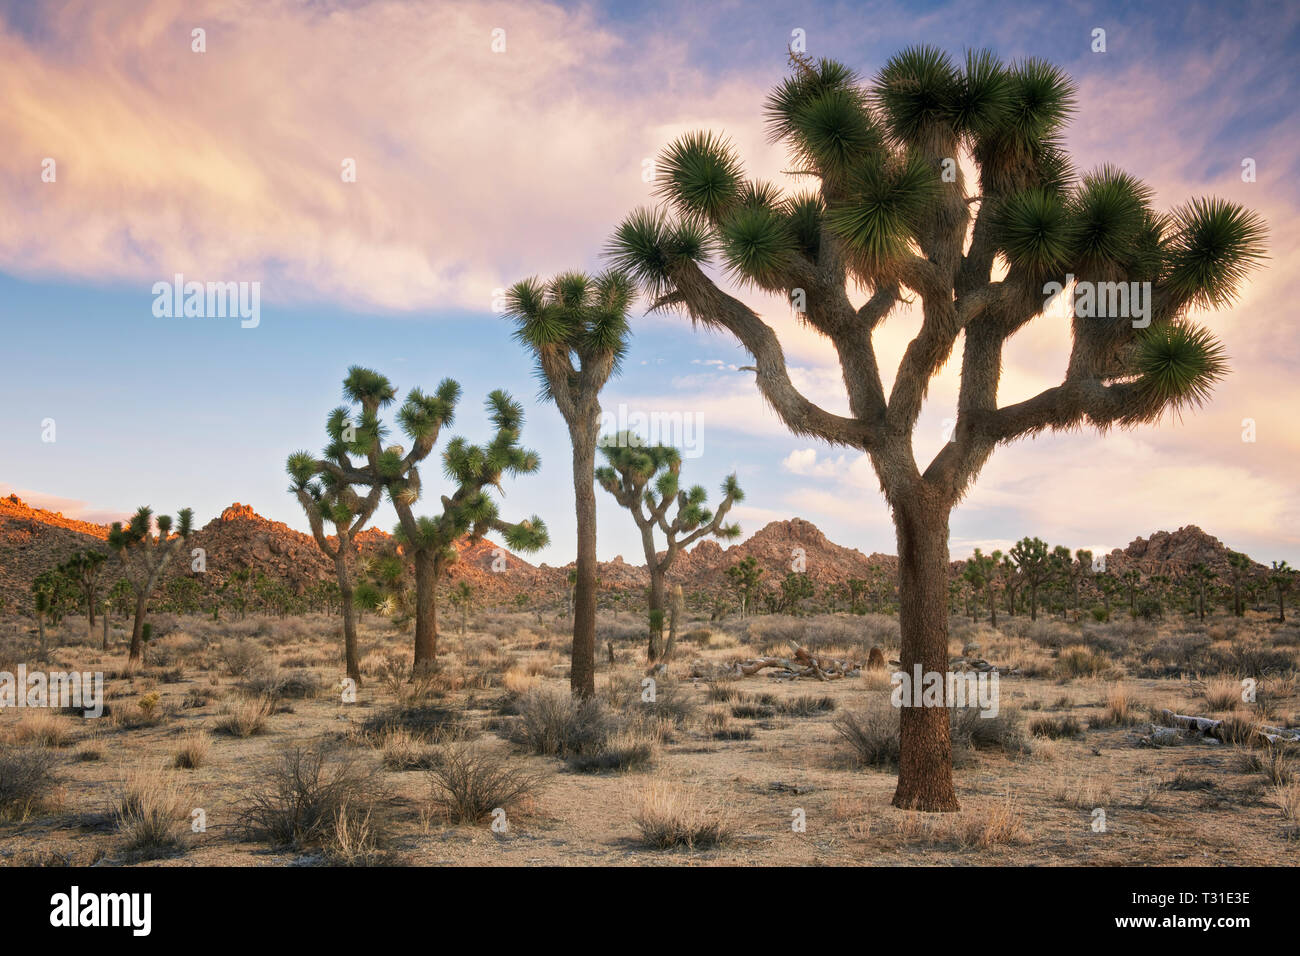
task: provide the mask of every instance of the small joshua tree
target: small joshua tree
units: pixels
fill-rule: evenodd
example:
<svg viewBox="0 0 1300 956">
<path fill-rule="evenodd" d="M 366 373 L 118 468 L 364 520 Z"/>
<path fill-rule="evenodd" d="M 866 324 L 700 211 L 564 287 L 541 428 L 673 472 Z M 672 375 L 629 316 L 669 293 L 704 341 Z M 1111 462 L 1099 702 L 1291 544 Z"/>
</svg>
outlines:
<svg viewBox="0 0 1300 956">
<path fill-rule="evenodd" d="M 508 316 L 517 324 L 516 338 L 533 352 L 544 397 L 556 405 L 568 426 L 573 454 L 573 478 L 577 527 L 577 554 L 572 600 L 573 634 L 570 681 L 572 693 L 585 697 L 595 695 L 595 626 L 597 593 L 596 506 L 593 477 L 601 411 L 598 395 L 610 377 L 618 372 L 629 333 L 626 313 L 634 294 L 629 280 L 619 272 L 608 272 L 594 278 L 580 273 L 565 273 L 544 284 L 535 278 L 519 282 L 508 291 Z"/>
<path fill-rule="evenodd" d="M 1039 588 L 1050 579 L 1052 571 L 1047 543 L 1036 537 L 1025 537 L 1010 548 L 1010 555 L 1014 563 L 1023 586 L 1029 590 L 1031 620 L 1036 620 Z"/>
<path fill-rule="evenodd" d="M 396 391 L 385 375 L 354 365 L 344 381 L 344 396 L 360 410 L 338 409 L 340 454 L 317 461 L 317 467 L 339 483 L 384 488 L 400 519 L 395 535 L 415 567 L 416 602 L 413 674 L 436 668 L 437 614 L 437 579 L 456 558 L 456 541 L 467 533 L 473 541 L 491 530 L 502 532 L 511 548 L 528 551 L 544 547 L 548 540 L 545 526 L 538 517 L 515 524 L 503 522 L 484 487 L 500 486 L 501 476 L 531 473 L 539 467 L 538 455 L 517 445 L 523 419 L 522 408 L 502 391 L 493 391 L 486 402 L 497 433 L 489 446 L 471 446 L 458 436 L 449 443 L 443 455 L 444 471 L 458 486 L 453 496 L 442 496 L 443 513 L 434 519 L 413 514 L 423 489 L 419 465 L 430 455 L 444 426 L 452 422 L 461 387 L 454 380 L 444 379 L 432 396 L 412 388 L 396 417 L 413 446 L 409 451 L 398 445 L 381 446 L 388 432 L 378 413 L 393 402 Z"/>
<path fill-rule="evenodd" d="M 452 495 L 441 497 L 442 511 L 437 517 L 415 516 L 411 510 L 408 479 L 388 485 L 400 522 L 394 533 L 399 544 L 411 554 L 415 568 L 416 592 L 416 641 L 413 671 L 417 674 L 436 668 L 437 616 L 437 583 L 458 559 L 457 543 L 464 537 L 471 543 L 481 540 L 490 530 L 502 534 L 509 548 L 529 552 L 538 550 L 550 542 L 546 526 L 537 515 L 513 524 L 500 518 L 496 502 L 485 489 L 500 488 L 503 475 L 517 476 L 536 472 L 541 465 L 537 454 L 518 445 L 523 419 L 522 407 L 500 389 L 489 394 L 486 404 L 490 419 L 497 430 L 491 442 L 482 446 L 471 445 L 462 437 L 452 438 L 443 454 L 445 475 L 457 485 Z"/>
<path fill-rule="evenodd" d="M 95 611 L 100 583 L 99 576 L 107 556 L 103 552 L 87 550 L 79 553 L 65 561 L 58 569 L 77 588 L 86 604 L 88 619 L 88 632 L 92 638 L 95 621 Z"/>
<path fill-rule="evenodd" d="M 998 570 L 1002 557 L 1001 550 L 995 550 L 989 555 L 983 554 L 980 548 L 975 548 L 963 571 L 963 577 L 970 583 L 977 593 L 982 592 L 985 597 L 990 614 L 990 625 L 996 629 L 997 623 L 997 613 L 994 589 L 998 576 Z"/>
<path fill-rule="evenodd" d="M 665 609 L 665 575 L 682 550 L 705 536 L 733 539 L 741 534 L 740 526 L 722 524 L 734 503 L 744 499 L 734 474 L 727 476 L 722 485 L 723 498 L 715 514 L 707 508 L 707 491 L 699 484 L 683 491 L 679 485 L 682 462 L 678 449 L 664 446 L 642 446 L 639 437 L 626 431 L 601 440 L 601 452 L 609 464 L 596 470 L 595 478 L 622 506 L 630 511 L 639 530 L 650 575 L 648 661 L 653 664 L 660 657 Z M 660 557 L 655 541 L 656 528 L 665 536 L 665 550 Z"/>
<path fill-rule="evenodd" d="M 193 531 L 193 512 L 185 507 L 177 512 L 176 533 L 172 535 L 173 520 L 167 514 L 154 517 L 151 508 L 142 505 L 125 527 L 119 522 L 112 523 L 107 543 L 119 556 L 124 574 L 134 593 L 135 607 L 129 661 L 137 663 L 141 659 L 145 621 L 152 592 L 165 568 Z"/>
<path fill-rule="evenodd" d="M 1280 562 L 1272 562 L 1269 580 L 1276 593 L 1279 606 L 1279 622 L 1285 623 L 1285 595 L 1291 590 L 1294 585 L 1296 570 L 1290 567 L 1284 559 Z"/>
<path fill-rule="evenodd" d="M 291 479 L 290 492 L 294 494 L 306 514 L 317 546 L 334 564 L 340 592 L 340 601 L 343 620 L 346 670 L 348 677 L 360 687 L 362 679 L 358 659 L 354 596 L 356 536 L 371 519 L 382 498 L 383 486 L 375 484 L 363 498 L 348 484 L 320 465 L 308 451 L 298 451 L 289 456 L 286 467 Z M 336 407 L 327 419 L 327 433 L 330 441 L 324 456 L 342 468 L 350 466 L 344 432 L 349 428 L 346 409 Z M 325 532 L 324 521 L 330 521 L 335 531 L 332 542 Z"/>
<path fill-rule="evenodd" d="M 475 597 L 472 585 L 468 581 L 460 580 L 452 587 L 449 594 L 449 598 L 453 607 L 460 611 L 460 635 L 466 635 L 469 613 L 473 606 Z"/>
<path fill-rule="evenodd" d="M 726 573 L 729 581 L 739 595 L 742 620 L 746 615 L 758 590 L 764 570 L 758 567 L 756 558 L 752 556 L 746 556 L 727 569 Z"/>
<path fill-rule="evenodd" d="M 1243 587 L 1253 570 L 1253 563 L 1248 556 L 1240 552 L 1233 551 L 1228 554 L 1228 562 L 1233 604 L 1233 615 L 1239 617 L 1244 616 Z"/>
</svg>

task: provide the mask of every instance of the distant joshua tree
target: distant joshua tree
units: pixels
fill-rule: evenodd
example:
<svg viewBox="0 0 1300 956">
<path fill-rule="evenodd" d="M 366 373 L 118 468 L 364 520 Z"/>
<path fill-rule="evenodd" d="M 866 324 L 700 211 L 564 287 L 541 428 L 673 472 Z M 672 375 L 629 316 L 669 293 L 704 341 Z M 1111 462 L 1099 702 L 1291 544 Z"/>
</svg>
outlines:
<svg viewBox="0 0 1300 956">
<path fill-rule="evenodd" d="M 601 452 L 609 464 L 595 470 L 595 478 L 622 506 L 630 511 L 642 537 L 643 549 L 650 574 L 648 661 L 652 664 L 658 660 L 663 649 L 662 636 L 666 605 L 665 576 L 681 551 L 707 535 L 732 540 L 741 534 L 740 526 L 723 523 L 732 506 L 744 497 L 734 474 L 727 476 L 721 487 L 723 499 L 714 513 L 707 506 L 707 493 L 703 486 L 696 485 L 684 490 L 680 487 L 681 457 L 677 449 L 665 446 L 645 446 L 636 434 L 621 432 L 601 440 Z M 656 529 L 664 535 L 665 549 L 660 557 L 655 538 Z"/>
<path fill-rule="evenodd" d="M 344 632 L 346 674 L 360 687 L 362 682 L 358 656 L 354 598 L 354 584 L 356 577 L 356 536 L 371 519 L 382 499 L 383 485 L 372 485 L 365 497 L 358 495 L 351 485 L 320 464 L 308 451 L 298 451 L 288 457 L 286 468 L 291 478 L 290 493 L 294 494 L 306 514 L 317 547 L 333 562 L 339 587 Z M 351 467 L 344 432 L 349 428 L 346 409 L 336 408 L 329 415 L 326 426 L 329 443 L 323 455 L 342 469 Z M 326 535 L 324 524 L 328 520 L 334 527 L 333 541 Z"/>
<path fill-rule="evenodd" d="M 172 535 L 173 520 L 167 515 L 154 516 L 151 508 L 142 505 L 124 528 L 120 521 L 112 524 L 107 543 L 118 554 L 126 578 L 134 591 L 135 607 L 129 661 L 136 662 L 141 660 L 148 603 L 157 581 L 172 558 L 193 532 L 193 512 L 189 507 L 177 511 L 176 534 Z"/>
<path fill-rule="evenodd" d="M 1228 564 L 1234 616 L 1240 617 L 1244 616 L 1243 590 L 1245 585 L 1252 573 L 1253 563 L 1248 556 L 1240 552 L 1233 551 L 1228 554 Z"/>
<path fill-rule="evenodd" d="M 1020 579 L 1030 596 L 1030 619 L 1036 621 L 1039 589 L 1051 578 L 1052 570 L 1047 543 L 1036 537 L 1026 537 L 1011 547 L 1009 554 L 1016 566 Z"/>
<path fill-rule="evenodd" d="M 980 548 L 975 548 L 972 556 L 967 563 L 962 575 L 977 592 L 982 591 L 985 596 L 990 614 L 990 625 L 997 628 L 997 613 L 994 589 L 998 575 L 998 568 L 1002 558 L 1002 552 L 996 549 L 989 555 L 984 555 Z"/>
<path fill-rule="evenodd" d="M 617 374 L 629 337 L 627 314 L 633 295 L 633 286 L 624 274 L 612 271 L 593 278 L 581 273 L 563 273 L 546 284 L 535 278 L 516 283 L 507 294 L 507 315 L 516 323 L 516 338 L 533 352 L 544 398 L 556 404 L 568 428 L 573 452 L 573 479 L 577 528 L 577 555 L 572 597 L 573 631 L 570 678 L 572 693 L 590 699 L 595 693 L 595 628 L 597 595 L 596 506 L 593 477 L 601 413 L 599 394 L 611 376 Z"/>
<path fill-rule="evenodd" d="M 100 584 L 100 574 L 107 557 L 104 552 L 87 550 L 75 554 L 61 565 L 58 570 L 72 582 L 79 592 L 86 605 L 88 618 L 88 632 L 92 638 L 95 624 L 95 612 Z"/>
<path fill-rule="evenodd" d="M 1285 595 L 1293 588 L 1296 570 L 1290 567 L 1285 560 L 1280 562 L 1272 562 L 1271 571 L 1269 577 L 1269 581 L 1275 591 L 1279 607 L 1279 622 L 1285 623 Z"/>
<path fill-rule="evenodd" d="M 444 472 L 457 486 L 452 496 L 441 496 L 442 513 L 435 517 L 415 516 L 413 509 L 423 493 L 419 465 L 432 451 L 443 426 L 451 423 L 461 387 L 451 379 L 443 379 L 433 396 L 412 388 L 396 417 L 413 446 L 409 452 L 397 445 L 381 447 L 387 432 L 378 412 L 392 403 L 397 392 L 386 377 L 370 369 L 353 366 L 344 382 L 344 397 L 361 408 L 358 416 L 345 407 L 337 410 L 342 457 L 320 459 L 316 465 L 339 483 L 384 488 L 398 515 L 397 542 L 411 558 L 415 569 L 416 603 L 413 675 L 436 669 L 437 621 L 437 583 L 456 556 L 456 542 L 464 536 L 476 541 L 492 529 L 503 534 L 511 549 L 535 551 L 549 541 L 544 523 L 537 516 L 513 525 L 500 519 L 496 504 L 484 489 L 499 486 L 503 476 L 534 473 L 541 464 L 537 455 L 517 445 L 523 418 L 522 408 L 503 391 L 493 391 L 486 400 L 490 418 L 498 431 L 489 445 L 473 446 L 460 437 L 452 438 L 443 453 Z"/>
<path fill-rule="evenodd" d="M 746 616 L 758 591 L 764 570 L 757 567 L 757 560 L 752 556 L 746 556 L 726 570 L 726 574 L 729 581 L 740 597 L 740 607 L 742 619 Z"/>
</svg>

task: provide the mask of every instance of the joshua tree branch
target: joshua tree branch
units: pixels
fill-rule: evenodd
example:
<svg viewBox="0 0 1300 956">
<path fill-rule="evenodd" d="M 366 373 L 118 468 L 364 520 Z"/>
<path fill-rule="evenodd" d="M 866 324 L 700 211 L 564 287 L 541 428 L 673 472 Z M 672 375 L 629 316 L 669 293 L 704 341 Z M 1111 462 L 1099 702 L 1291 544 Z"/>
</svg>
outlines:
<svg viewBox="0 0 1300 956">
<path fill-rule="evenodd" d="M 730 331 L 753 356 L 757 367 L 757 384 L 764 397 L 787 426 L 797 434 L 815 436 L 831 443 L 869 449 L 879 442 L 878 423 L 842 417 L 828 412 L 806 399 L 791 383 L 780 344 L 773 330 L 743 303 L 720 290 L 692 260 L 680 260 L 672 265 L 672 278 L 693 318 L 708 325 L 723 327 Z"/>
</svg>

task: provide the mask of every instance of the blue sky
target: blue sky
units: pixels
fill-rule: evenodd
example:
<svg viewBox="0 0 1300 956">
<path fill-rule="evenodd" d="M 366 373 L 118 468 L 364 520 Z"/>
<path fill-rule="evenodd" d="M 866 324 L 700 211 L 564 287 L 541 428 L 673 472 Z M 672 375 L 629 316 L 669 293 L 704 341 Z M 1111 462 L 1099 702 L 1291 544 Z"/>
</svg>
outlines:
<svg viewBox="0 0 1300 956">
<path fill-rule="evenodd" d="M 372 365 L 405 389 L 453 376 L 464 388 L 455 431 L 477 440 L 488 434 L 480 402 L 493 387 L 510 389 L 528 408 L 525 442 L 542 453 L 542 473 L 506 486 L 505 517 L 542 514 L 554 543 L 536 559 L 561 564 L 573 556 L 568 439 L 557 412 L 537 402 L 530 361 L 489 306 L 495 290 L 525 275 L 601 266 L 599 250 L 621 215 L 650 198 L 638 170 L 676 133 L 706 124 L 732 135 L 756 174 L 780 180 L 785 158 L 762 137 L 762 95 L 783 73 L 791 30 L 804 29 L 810 53 L 840 58 L 869 76 L 899 47 L 924 41 L 952 52 L 987 45 L 1006 59 L 1047 56 L 1075 76 L 1081 103 L 1068 140 L 1080 169 L 1114 160 L 1150 182 L 1165 207 L 1199 194 L 1221 194 L 1261 210 L 1271 222 L 1273 260 L 1231 313 L 1216 316 L 1237 369 L 1206 413 L 1177 425 L 1114 436 L 1049 436 L 1000 451 L 952 520 L 954 557 L 1033 533 L 1075 547 L 1121 547 L 1137 535 L 1193 522 L 1262 560 L 1300 560 L 1296 370 L 1299 360 L 1286 280 L 1297 260 L 1296 74 L 1300 73 L 1300 15 L 1274 4 L 781 3 L 660 4 L 263 4 L 69 3 L 0 3 L 0 143 L 0 338 L 6 347 L 0 379 L 0 487 L 89 518 L 190 505 L 203 522 L 237 499 L 271 518 L 305 529 L 282 468 L 289 451 L 316 447 L 348 364 Z M 893 531 L 872 475 L 858 455 L 789 436 L 756 396 L 744 354 L 729 339 L 638 310 L 625 373 L 605 390 L 604 406 L 686 411 L 703 422 L 703 456 L 686 461 L 686 477 L 713 490 L 734 469 L 749 495 L 736 514 L 748 534 L 774 518 L 806 517 L 844 545 L 892 553 Z M 154 318 L 150 286 L 178 272 L 197 279 L 262 282 L 262 324 L 243 330 L 235 319 Z M 761 297 L 749 299 L 781 330 L 797 383 L 830 409 L 842 405 L 832 353 Z M 1018 337 L 1008 355 L 1008 401 L 1057 382 L 1064 366 L 1064 328 L 1044 327 Z M 600 557 L 641 560 L 636 529 L 601 492 Z M 918 431 L 918 459 L 936 450 L 955 374 L 937 383 Z M 903 315 L 881 337 L 882 357 L 896 356 L 915 329 Z M 487 55 L 488 33 L 499 25 L 510 39 L 504 56 Z M 1242 156 L 1258 161 L 1259 182 L 1243 185 L 1237 172 Z M 188 47 L 194 24 L 207 28 L 208 50 L 199 58 Z M 357 157 L 358 183 L 339 182 L 340 157 Z M 40 161 L 59 158 L 58 184 L 40 182 Z M 1259 421 L 1258 443 L 1240 441 L 1241 419 Z M 1106 54 L 1090 51 L 1092 29 L 1106 29 Z M 44 418 L 56 419 L 57 442 L 40 441 Z"/>
</svg>

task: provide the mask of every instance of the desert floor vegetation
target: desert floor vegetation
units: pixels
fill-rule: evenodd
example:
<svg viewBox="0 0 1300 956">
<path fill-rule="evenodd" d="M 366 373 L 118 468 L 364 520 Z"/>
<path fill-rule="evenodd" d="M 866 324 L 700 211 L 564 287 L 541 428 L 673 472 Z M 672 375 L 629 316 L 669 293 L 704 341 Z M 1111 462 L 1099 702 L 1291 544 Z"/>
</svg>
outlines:
<svg viewBox="0 0 1300 956">
<path fill-rule="evenodd" d="M 827 681 L 718 676 L 725 666 L 794 640 L 860 656 L 876 645 L 891 659 L 897 639 L 886 615 L 830 614 L 691 620 L 651 695 L 646 694 L 643 628 L 602 609 L 599 636 L 616 654 L 598 658 L 596 698 L 580 703 L 570 696 L 561 613 L 483 611 L 472 614 L 465 632 L 443 635 L 437 671 L 411 681 L 409 635 L 375 614 L 359 615 L 357 649 L 364 680 L 354 703 L 343 700 L 344 664 L 336 620 L 322 615 L 223 622 L 178 616 L 141 666 L 128 667 L 124 640 L 104 651 L 77 632 L 49 635 L 58 666 L 104 671 L 107 712 L 99 719 L 60 711 L 0 710 L 0 860 L 148 865 L 551 864 L 922 864 L 1288 864 L 1295 859 L 1300 751 L 1261 736 L 1264 728 L 1300 726 L 1300 683 L 1294 678 L 1298 646 L 1262 615 L 1226 622 L 1030 622 L 1016 615 L 992 627 L 954 621 L 954 657 L 973 644 L 1002 669 L 998 717 L 957 710 L 951 715 L 960 814 L 919 815 L 890 807 L 897 772 L 898 720 L 886 671 Z M 1163 727 L 1165 711 L 1223 720 L 1222 741 Z M 1250 675 L 1234 669 L 1233 645 L 1282 655 L 1291 665 Z M 0 654 L 19 662 L 31 646 L 23 633 L 0 633 Z M 1174 666 L 1188 647 L 1200 647 L 1193 668 Z M 1253 677 L 1254 702 L 1242 698 L 1245 677 Z M 1106 831 L 1093 830 L 1097 809 L 1105 811 Z"/>
</svg>

